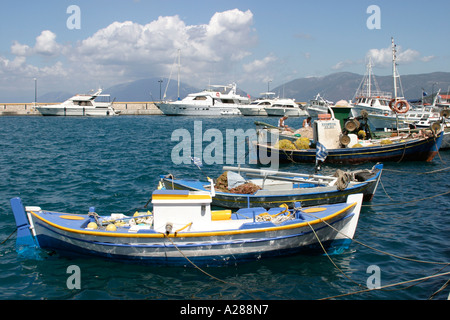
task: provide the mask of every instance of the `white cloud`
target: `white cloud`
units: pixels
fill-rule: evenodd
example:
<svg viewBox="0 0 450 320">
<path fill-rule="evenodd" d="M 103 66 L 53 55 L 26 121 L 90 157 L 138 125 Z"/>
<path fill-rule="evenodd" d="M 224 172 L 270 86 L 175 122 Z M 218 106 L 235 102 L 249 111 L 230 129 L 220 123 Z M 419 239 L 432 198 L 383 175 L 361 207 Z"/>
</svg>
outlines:
<svg viewBox="0 0 450 320">
<path fill-rule="evenodd" d="M 262 71 L 268 68 L 269 64 L 270 64 L 278 59 L 272 54 L 260 60 L 255 60 L 250 63 L 243 65 L 243 68 L 245 72 L 254 74 L 253 73 Z"/>
<path fill-rule="evenodd" d="M 366 57 L 371 58 L 374 65 L 378 67 L 388 67 L 392 65 L 392 47 L 377 49 L 372 49 L 367 52 Z M 427 62 L 433 59 L 435 56 L 422 57 L 419 51 L 412 49 L 408 49 L 404 50 L 399 46 L 397 46 L 396 61 L 400 64 L 409 64 L 419 60 L 422 61 Z"/>
<path fill-rule="evenodd" d="M 341 61 L 339 62 L 335 65 L 331 67 L 331 69 L 336 70 L 340 70 L 348 66 L 354 65 L 355 63 L 354 61 L 350 60 L 344 60 L 346 61 Z"/>
<path fill-rule="evenodd" d="M 215 13 L 207 24 L 188 25 L 178 16 L 161 16 L 157 19 L 146 24 L 141 24 L 131 21 L 115 22 L 95 32 L 89 37 L 72 44 L 64 44 L 58 43 L 56 34 L 49 30 L 42 31 L 36 38 L 34 46 L 14 41 L 10 51 L 14 58 L 0 57 L 0 73 L 9 75 L 9 77 L 17 76 L 47 78 L 39 83 L 42 87 L 45 83 L 65 86 L 62 88 L 50 88 L 54 90 L 73 90 L 72 86 L 81 85 L 87 86 L 91 80 L 96 87 L 100 83 L 105 86 L 152 76 L 169 76 L 177 51 L 181 48 L 182 76 L 184 81 L 199 86 L 206 85 L 210 77 L 222 81 L 231 81 L 235 79 L 222 79 L 233 77 L 236 67 L 243 59 L 251 54 L 250 50 L 257 42 L 256 32 L 253 28 L 253 15 L 250 10 L 244 11 L 236 9 Z M 10 80 L 2 78 L 0 84 Z"/>
<path fill-rule="evenodd" d="M 145 25 L 131 22 L 115 22 L 105 28 L 98 31 L 90 37 L 82 41 L 70 56 L 70 60 L 75 63 L 83 61 L 85 65 L 94 64 L 102 64 L 106 68 L 110 67 L 122 71 L 124 75 L 139 77 L 144 72 L 162 75 L 168 75 L 178 49 L 182 51 L 182 72 L 187 76 L 194 73 L 199 74 L 210 71 L 213 67 L 208 63 L 221 63 L 224 71 L 230 68 L 225 67 L 234 61 L 239 61 L 250 54 L 247 49 L 255 42 L 252 28 L 253 16 L 250 11 L 243 12 L 236 9 L 215 14 L 207 25 L 198 25 L 188 26 L 178 16 L 162 17 Z M 221 71 L 221 66 L 214 66 L 216 72 Z"/>
<path fill-rule="evenodd" d="M 19 43 L 16 41 L 15 40 L 13 44 L 11 47 L 11 52 L 13 55 L 20 56 L 27 56 L 31 54 L 32 54 L 32 49 L 27 45 L 23 45 Z"/>
<path fill-rule="evenodd" d="M 366 61 L 371 60 L 374 67 L 382 68 L 391 67 L 392 65 L 392 49 L 390 45 L 389 47 L 380 49 L 370 49 L 366 54 Z M 428 62 L 436 58 L 434 56 L 428 56 L 422 57 L 419 51 L 412 49 L 408 49 L 404 50 L 399 46 L 397 46 L 396 58 L 397 64 L 409 64 L 413 63 L 417 61 Z M 330 68 L 333 70 L 341 70 L 347 67 L 354 65 L 363 64 L 362 60 L 343 60 L 345 61 L 340 61 Z"/>
<path fill-rule="evenodd" d="M 35 53 L 50 56 L 57 55 L 60 53 L 61 45 L 59 45 L 56 41 L 56 34 L 48 30 L 44 30 L 36 39 L 36 43 L 34 49 Z"/>
</svg>

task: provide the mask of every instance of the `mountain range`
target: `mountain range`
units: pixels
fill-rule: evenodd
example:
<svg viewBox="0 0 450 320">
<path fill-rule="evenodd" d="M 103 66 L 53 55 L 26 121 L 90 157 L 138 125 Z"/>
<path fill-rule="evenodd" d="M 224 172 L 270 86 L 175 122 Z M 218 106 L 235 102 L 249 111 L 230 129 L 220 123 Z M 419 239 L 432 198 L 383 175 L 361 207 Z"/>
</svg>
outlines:
<svg viewBox="0 0 450 320">
<path fill-rule="evenodd" d="M 307 102 L 319 93 L 325 99 L 336 102 L 339 100 L 352 100 L 363 79 L 363 75 L 347 72 L 338 72 L 322 77 L 314 77 L 300 78 L 286 83 L 270 90 L 281 97 L 292 98 L 299 102 Z M 178 97 L 178 88 L 177 81 L 170 81 L 167 87 L 168 78 L 156 78 L 156 77 L 119 84 L 103 90 L 103 93 L 111 95 L 111 99 L 123 102 L 146 101 L 158 101 L 163 98 L 167 88 L 166 99 L 175 101 Z M 404 75 L 400 79 L 404 95 L 406 99 L 416 99 L 420 98 L 424 89 L 430 95 L 440 89 L 443 92 L 447 92 L 450 85 L 450 72 L 435 72 L 426 74 Z M 37 101 L 48 102 L 62 102 L 77 93 L 52 92 L 39 97 Z M 376 80 L 381 91 L 389 92 L 393 92 L 393 80 L 392 76 L 375 76 Z M 181 83 L 180 88 L 180 99 L 184 98 L 187 94 L 201 91 L 205 88 L 198 88 L 185 83 Z M 242 95 L 248 95 L 243 89 L 238 89 L 238 93 Z M 250 94 L 254 99 L 259 96 Z"/>
</svg>

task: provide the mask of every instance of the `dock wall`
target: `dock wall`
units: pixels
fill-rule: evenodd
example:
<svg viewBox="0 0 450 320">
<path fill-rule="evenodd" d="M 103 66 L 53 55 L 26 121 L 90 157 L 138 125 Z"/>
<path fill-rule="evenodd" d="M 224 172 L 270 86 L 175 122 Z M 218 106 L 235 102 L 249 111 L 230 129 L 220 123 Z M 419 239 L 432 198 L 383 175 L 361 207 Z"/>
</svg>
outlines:
<svg viewBox="0 0 450 320">
<path fill-rule="evenodd" d="M 113 105 L 116 110 L 120 111 L 120 115 L 161 115 L 162 113 L 156 106 L 153 102 L 114 102 Z M 35 109 L 35 103 L 0 103 L 0 116 L 41 116 L 39 112 Z M 50 105 L 56 103 L 37 103 L 36 105 Z"/>
</svg>

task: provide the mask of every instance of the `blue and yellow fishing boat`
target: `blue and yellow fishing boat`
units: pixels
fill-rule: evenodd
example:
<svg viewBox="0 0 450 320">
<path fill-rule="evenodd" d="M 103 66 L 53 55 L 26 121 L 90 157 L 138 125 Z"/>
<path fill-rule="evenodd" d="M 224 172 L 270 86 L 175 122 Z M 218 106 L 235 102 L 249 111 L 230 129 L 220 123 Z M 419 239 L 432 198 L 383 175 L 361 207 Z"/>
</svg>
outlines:
<svg viewBox="0 0 450 320">
<path fill-rule="evenodd" d="M 190 262 L 202 265 L 223 265 L 269 257 L 298 253 L 304 250 L 322 251 L 322 247 L 331 250 L 346 248 L 355 234 L 362 202 L 362 194 L 350 195 L 345 202 L 329 205 L 289 209 L 285 206 L 268 210 L 261 208 L 246 208 L 233 212 L 229 210 L 211 211 L 212 194 L 207 192 L 196 192 L 172 190 L 157 190 L 152 194 L 153 213 L 147 212 L 132 217 L 121 214 L 113 214 L 105 216 L 98 215 L 92 207 L 87 214 L 72 214 L 49 211 L 36 207 L 24 207 L 20 198 L 10 199 L 17 226 L 17 248 L 30 246 L 70 254 L 80 254 L 110 259 L 143 263 L 171 265 L 189 265 Z"/>
<path fill-rule="evenodd" d="M 224 208 L 238 209 L 248 207 L 259 207 L 270 208 L 277 207 L 284 203 L 290 205 L 300 201 L 303 206 L 309 206 L 345 202 L 348 195 L 362 192 L 364 201 L 372 201 L 380 180 L 384 164 L 378 163 L 369 169 L 361 169 L 344 171 L 339 169 L 332 175 L 323 175 L 248 168 L 223 166 L 224 173 L 218 180 L 227 175 L 228 184 L 220 189 L 216 187 L 215 194 L 212 200 L 212 205 Z M 172 175 L 160 176 L 161 186 L 167 189 L 198 191 L 210 191 L 210 183 L 203 180 L 176 178 Z M 230 174 L 238 179 L 240 184 L 236 187 L 232 188 L 235 184 L 230 185 Z"/>
</svg>

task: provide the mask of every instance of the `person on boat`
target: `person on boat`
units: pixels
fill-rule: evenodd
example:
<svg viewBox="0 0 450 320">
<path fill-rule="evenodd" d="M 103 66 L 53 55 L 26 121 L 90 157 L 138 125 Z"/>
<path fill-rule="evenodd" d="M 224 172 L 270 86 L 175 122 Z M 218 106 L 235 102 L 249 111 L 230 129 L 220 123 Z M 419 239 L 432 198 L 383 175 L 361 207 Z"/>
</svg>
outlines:
<svg viewBox="0 0 450 320">
<path fill-rule="evenodd" d="M 306 128 L 311 127 L 311 119 L 313 118 L 309 117 L 305 119 L 304 118 L 303 124 L 303 128 Z"/>
<path fill-rule="evenodd" d="M 285 125 L 284 121 L 289 118 L 287 117 L 289 116 L 285 115 L 284 116 L 280 118 L 278 123 L 278 127 L 286 131 L 294 132 L 293 131 L 293 130 L 286 125 Z"/>
</svg>

